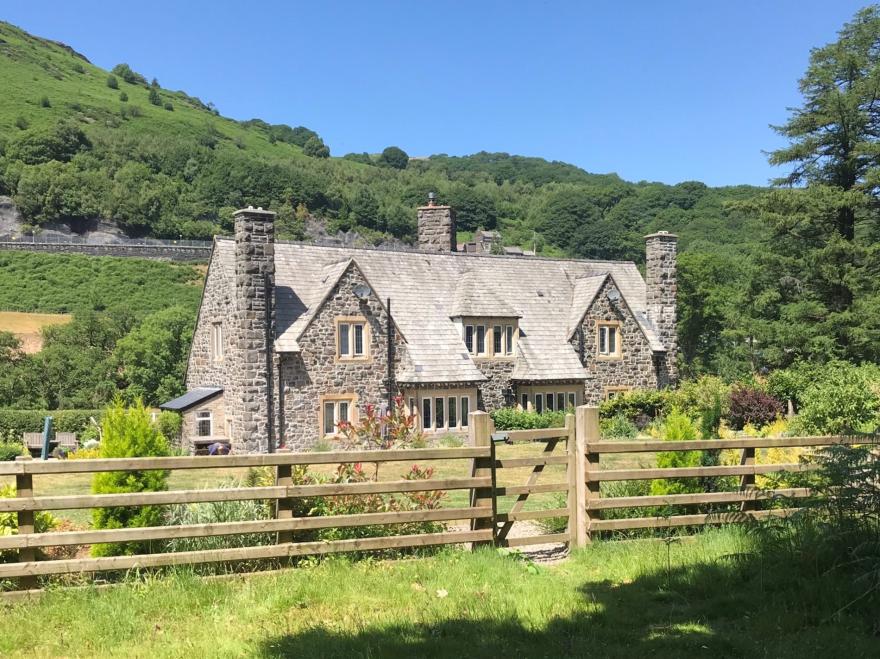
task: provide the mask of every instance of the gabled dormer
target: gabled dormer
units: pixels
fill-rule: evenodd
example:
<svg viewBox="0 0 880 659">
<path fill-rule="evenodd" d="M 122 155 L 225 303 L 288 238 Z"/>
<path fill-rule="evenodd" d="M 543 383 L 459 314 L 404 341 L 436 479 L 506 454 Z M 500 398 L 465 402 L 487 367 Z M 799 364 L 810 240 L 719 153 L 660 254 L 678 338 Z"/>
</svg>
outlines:
<svg viewBox="0 0 880 659">
<path fill-rule="evenodd" d="M 469 355 L 474 359 L 490 359 L 511 360 L 515 357 L 519 335 L 519 320 L 522 315 L 504 300 L 495 295 L 479 282 L 472 271 L 467 271 L 462 276 L 456 288 L 455 297 L 450 317 L 459 329 L 462 340 Z"/>
</svg>

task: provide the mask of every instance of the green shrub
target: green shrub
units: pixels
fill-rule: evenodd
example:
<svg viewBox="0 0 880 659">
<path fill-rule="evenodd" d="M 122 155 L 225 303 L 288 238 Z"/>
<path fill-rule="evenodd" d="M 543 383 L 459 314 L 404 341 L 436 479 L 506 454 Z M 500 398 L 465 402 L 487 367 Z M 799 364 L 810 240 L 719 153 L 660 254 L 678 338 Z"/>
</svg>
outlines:
<svg viewBox="0 0 880 659">
<path fill-rule="evenodd" d="M 698 432 L 695 424 L 692 419 L 674 407 L 666 417 L 662 429 L 664 441 L 691 441 L 698 439 Z M 677 478 L 675 479 L 656 479 L 651 484 L 651 495 L 657 495 L 699 492 L 703 489 L 698 479 L 692 478 Z M 701 451 L 676 451 L 674 452 L 662 452 L 657 455 L 657 467 L 662 468 L 695 467 L 701 464 Z"/>
<path fill-rule="evenodd" d="M 163 108 L 167 111 L 173 111 L 174 107 L 172 103 L 167 101 L 163 104 Z"/>
<path fill-rule="evenodd" d="M 540 413 L 520 410 L 513 408 L 500 408 L 490 413 L 495 425 L 496 430 L 518 430 L 562 427 L 565 423 L 565 411 L 547 411 Z"/>
<path fill-rule="evenodd" d="M 151 420 L 149 411 L 138 401 L 127 409 L 118 397 L 104 413 L 102 424 L 101 458 L 107 458 L 167 456 L 171 453 L 168 443 Z M 92 488 L 93 493 L 128 493 L 161 491 L 167 489 L 168 471 L 151 470 L 127 472 L 105 472 L 94 474 Z M 95 509 L 93 513 L 93 526 L 97 529 L 106 529 L 156 526 L 162 523 L 161 509 L 156 506 L 130 506 Z M 99 544 L 92 547 L 92 554 L 98 556 L 143 553 L 150 550 L 149 543 L 134 542 L 130 543 Z"/>
<path fill-rule="evenodd" d="M 609 400 L 602 402 L 600 406 L 600 417 L 610 419 L 615 417 L 622 416 L 642 427 L 648 424 L 653 419 L 664 415 L 671 408 L 671 394 L 670 390 L 637 389 L 621 393 Z"/>
<path fill-rule="evenodd" d="M 267 508 L 262 501 L 253 500 L 225 501 L 180 505 L 172 506 L 165 520 L 168 525 L 216 524 L 231 522 L 271 519 L 273 510 Z M 254 533 L 196 538 L 181 538 L 168 541 L 165 550 L 173 552 L 243 547 L 274 544 L 276 540 L 276 533 Z M 219 487 L 239 487 L 243 483 L 231 481 Z M 243 567 L 237 564 L 238 570 Z"/>
<path fill-rule="evenodd" d="M 113 67 L 112 73 L 122 78 L 126 82 L 130 84 L 137 84 L 146 85 L 146 79 L 140 74 L 132 70 L 128 64 L 124 63 L 120 63 Z"/>
<path fill-rule="evenodd" d="M 726 416 L 729 411 L 729 398 L 731 387 L 720 378 L 715 376 L 703 375 L 698 378 L 683 381 L 676 390 L 670 392 L 670 408 L 675 407 L 687 416 L 693 419 L 699 419 L 705 416 L 716 416 L 716 407 L 720 399 L 721 405 L 721 415 Z"/>
<path fill-rule="evenodd" d="M 875 366 L 856 366 L 842 361 L 824 367 L 810 385 L 806 386 L 801 396 L 802 402 L 796 425 L 805 432 L 817 434 L 833 434 L 859 432 L 872 432 L 877 429 L 880 410 L 880 400 L 877 395 L 880 390 L 880 370 Z"/>
<path fill-rule="evenodd" d="M 128 95 L 125 91 L 121 91 L 119 96 L 119 100 L 124 103 L 128 101 Z"/>
<path fill-rule="evenodd" d="M 39 103 L 41 107 L 46 108 L 52 107 L 51 106 L 50 100 L 47 96 L 43 95 L 40 99 Z"/>
<path fill-rule="evenodd" d="M 600 420 L 600 432 L 602 438 L 611 439 L 635 439 L 638 435 L 638 427 L 623 415 L 621 414 L 612 418 Z"/>
<path fill-rule="evenodd" d="M 18 533 L 18 526 L 17 513 L 13 512 L 0 512 L 0 537 L 5 536 L 14 535 Z M 52 530 L 57 526 L 58 520 L 48 512 L 42 511 L 37 511 L 34 516 L 34 524 L 35 532 L 40 533 Z M 0 485 L 0 498 L 14 498 L 16 495 L 16 490 L 14 486 L 10 485 Z M 18 550 L 11 550 L 7 552 L 0 551 L 0 563 L 17 560 Z"/>
<path fill-rule="evenodd" d="M 181 414 L 172 411 L 164 410 L 158 414 L 155 423 L 160 433 L 164 437 L 170 442 L 175 442 L 179 440 L 182 426 L 182 418 Z"/>
<path fill-rule="evenodd" d="M 117 78 L 113 75 L 108 75 L 106 82 L 107 87 L 111 89 L 118 89 L 118 82 Z"/>
<path fill-rule="evenodd" d="M 24 454 L 24 447 L 21 442 L 7 441 L 0 441 L 0 461 L 12 461 Z"/>
</svg>

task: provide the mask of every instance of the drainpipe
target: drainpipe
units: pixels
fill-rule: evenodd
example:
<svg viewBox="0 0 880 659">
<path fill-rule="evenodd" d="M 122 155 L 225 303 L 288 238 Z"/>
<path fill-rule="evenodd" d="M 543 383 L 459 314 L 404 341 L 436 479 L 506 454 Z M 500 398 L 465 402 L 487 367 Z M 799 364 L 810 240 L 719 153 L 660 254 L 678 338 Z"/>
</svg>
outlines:
<svg viewBox="0 0 880 659">
<path fill-rule="evenodd" d="M 274 402 L 274 379 L 273 375 L 274 365 L 274 326 L 273 317 L 274 289 L 271 275 L 267 273 L 265 277 L 265 289 L 266 301 L 265 305 L 266 359 L 267 405 L 267 453 L 274 453 L 276 441 L 275 435 Z"/>
<path fill-rule="evenodd" d="M 391 312 L 391 301 L 389 296 L 386 301 L 387 323 L 386 338 L 387 336 L 387 383 L 388 405 L 389 413 L 393 412 L 394 408 L 394 394 L 393 385 L 394 379 L 393 375 L 394 363 L 394 330 Z"/>
</svg>

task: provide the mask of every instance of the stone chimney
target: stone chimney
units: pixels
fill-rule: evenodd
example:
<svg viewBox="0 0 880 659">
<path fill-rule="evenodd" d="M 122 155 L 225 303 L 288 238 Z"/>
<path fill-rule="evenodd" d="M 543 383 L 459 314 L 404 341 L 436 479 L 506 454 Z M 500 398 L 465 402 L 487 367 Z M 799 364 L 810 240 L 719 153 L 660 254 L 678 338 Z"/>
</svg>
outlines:
<svg viewBox="0 0 880 659">
<path fill-rule="evenodd" d="M 677 288 L 676 261 L 678 237 L 665 231 L 659 232 L 646 236 L 646 298 L 648 318 L 656 329 L 660 339 L 667 349 L 665 367 L 657 372 L 665 371 L 660 379 L 668 379 L 663 384 L 674 384 L 677 379 L 677 334 L 676 327 L 677 315 L 676 310 Z"/>
<path fill-rule="evenodd" d="M 428 205 L 418 208 L 418 246 L 420 250 L 434 252 L 455 252 L 457 248 L 456 224 L 454 212 L 450 206 L 435 205 L 434 193 L 429 193 L 428 200 Z"/>
<path fill-rule="evenodd" d="M 236 348 L 229 367 L 229 390 L 226 395 L 232 419 L 232 445 L 236 452 L 266 452 L 274 449 L 274 443 L 268 440 L 274 435 L 273 384 L 274 340 L 274 226 L 275 212 L 249 207 L 234 212 L 235 254 L 234 273 L 235 318 L 232 326 L 236 334 L 233 344 Z"/>
</svg>

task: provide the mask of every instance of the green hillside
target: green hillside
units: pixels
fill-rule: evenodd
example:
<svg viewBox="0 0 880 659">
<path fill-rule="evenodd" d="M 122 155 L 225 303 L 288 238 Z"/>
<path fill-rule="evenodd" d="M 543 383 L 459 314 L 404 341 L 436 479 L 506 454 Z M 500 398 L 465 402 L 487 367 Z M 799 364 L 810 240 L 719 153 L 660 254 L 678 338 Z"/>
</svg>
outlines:
<svg viewBox="0 0 880 659">
<path fill-rule="evenodd" d="M 415 235 L 414 210 L 431 190 L 456 207 L 462 232 L 483 228 L 501 228 L 506 243 L 553 253 L 609 258 L 642 258 L 641 234 L 660 228 L 680 232 L 685 248 L 695 243 L 736 244 L 753 241 L 758 230 L 754 222 L 724 208 L 725 201 L 753 196 L 755 187 L 710 188 L 693 181 L 674 186 L 625 182 L 614 174 L 594 175 L 568 164 L 504 154 L 481 153 L 466 157 L 435 156 L 406 162 L 363 153 L 330 158 L 321 138 L 308 129 L 226 119 L 201 100 L 151 84 L 149 72 L 132 72 L 126 65 L 108 73 L 64 45 L 34 37 L 9 24 L 0 22 L 0 171 L 0 193 L 13 196 L 27 223 L 37 225 L 59 221 L 78 228 L 94 218 L 113 219 L 132 235 L 199 238 L 230 230 L 231 210 L 251 203 L 277 209 L 282 237 L 303 237 L 304 219 L 310 215 L 325 221 L 330 231 L 356 229 L 369 242 L 391 237 L 411 241 Z"/>
</svg>

